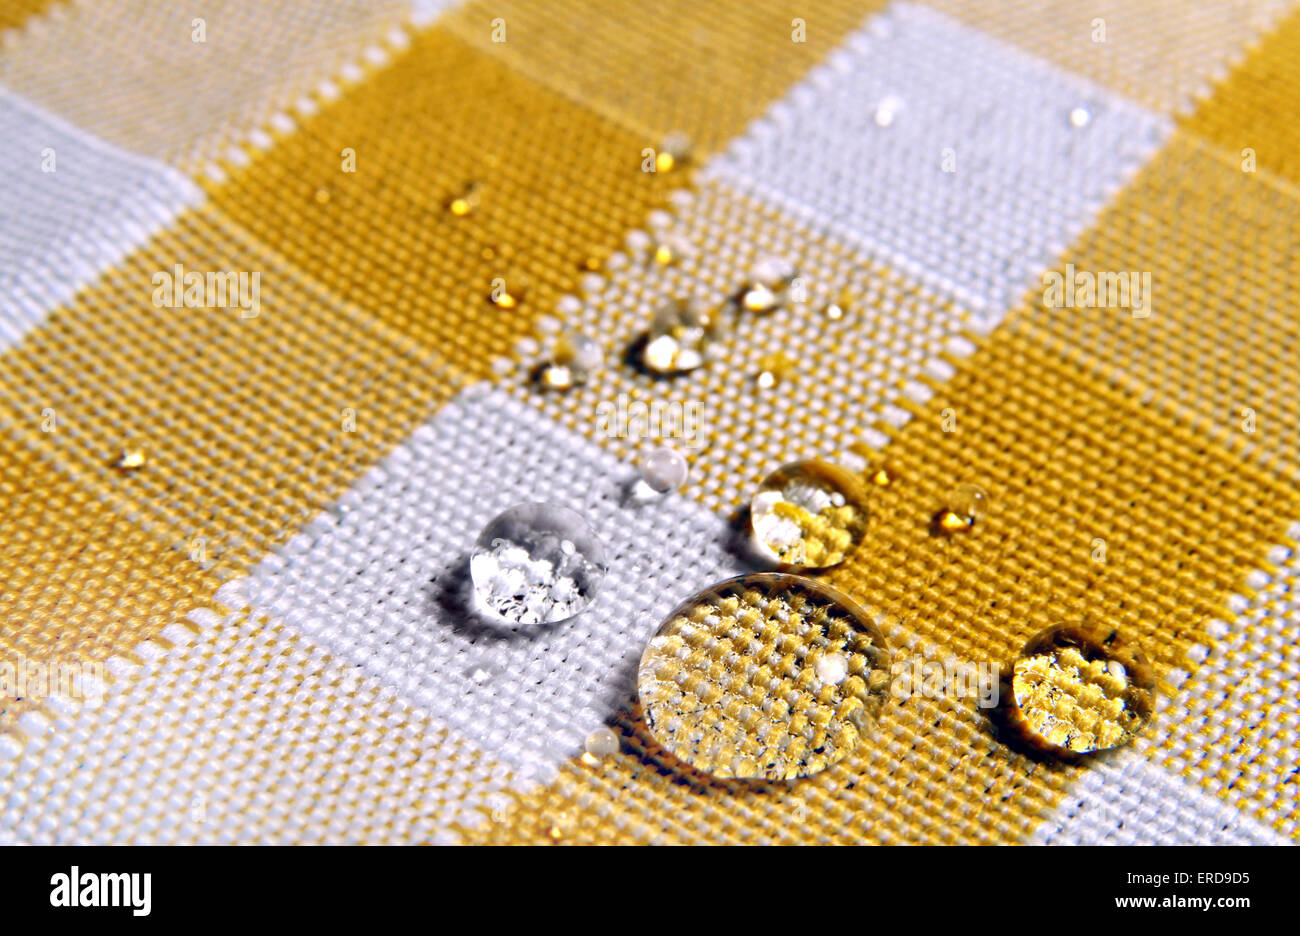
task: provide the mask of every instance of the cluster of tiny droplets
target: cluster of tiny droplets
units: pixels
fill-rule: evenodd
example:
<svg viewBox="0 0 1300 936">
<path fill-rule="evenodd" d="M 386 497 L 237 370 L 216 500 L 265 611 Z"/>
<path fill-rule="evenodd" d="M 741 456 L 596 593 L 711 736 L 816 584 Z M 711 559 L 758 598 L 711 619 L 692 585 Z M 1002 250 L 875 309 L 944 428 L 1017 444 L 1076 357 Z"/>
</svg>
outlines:
<svg viewBox="0 0 1300 936">
<path fill-rule="evenodd" d="M 720 778 L 793 779 L 818 772 L 853 751 L 882 704 L 888 680 L 885 651 L 834 602 L 796 590 L 745 587 L 742 583 L 735 590 L 709 591 L 666 621 L 648 647 L 639 672 L 639 692 L 652 733 L 671 754 L 693 767 Z"/>
</svg>

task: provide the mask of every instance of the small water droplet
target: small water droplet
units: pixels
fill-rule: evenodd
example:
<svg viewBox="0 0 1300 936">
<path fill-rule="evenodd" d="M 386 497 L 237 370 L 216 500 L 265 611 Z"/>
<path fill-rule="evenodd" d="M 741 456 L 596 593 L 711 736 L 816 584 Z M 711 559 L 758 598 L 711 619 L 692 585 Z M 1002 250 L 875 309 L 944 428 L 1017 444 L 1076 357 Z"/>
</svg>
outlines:
<svg viewBox="0 0 1300 936">
<path fill-rule="evenodd" d="M 462 217 L 471 213 L 477 206 L 479 202 L 479 187 L 477 183 L 469 183 L 461 193 L 452 197 L 447 204 L 448 210 L 455 216 Z"/>
<path fill-rule="evenodd" d="M 755 379 L 758 386 L 762 389 L 769 389 L 778 385 L 785 379 L 794 366 L 794 362 L 784 354 L 778 353 L 764 356 L 759 362 L 759 371 Z"/>
<path fill-rule="evenodd" d="M 534 370 L 534 379 L 544 390 L 565 390 L 585 382 L 603 365 L 603 352 L 599 343 L 583 335 L 572 334 L 562 337 L 557 341 L 551 356 Z"/>
<path fill-rule="evenodd" d="M 661 238 L 656 244 L 651 257 L 653 262 L 662 267 L 674 266 L 690 254 L 691 248 L 690 243 L 679 237 L 669 237 Z"/>
<path fill-rule="evenodd" d="M 668 172 L 685 165 L 690 160 L 692 145 L 690 139 L 683 133 L 675 132 L 664 138 L 657 152 L 655 163 L 657 172 Z"/>
<path fill-rule="evenodd" d="M 1082 128 L 1086 126 L 1091 122 L 1092 116 L 1091 111 L 1086 107 L 1081 105 L 1076 107 L 1071 110 L 1069 117 L 1071 125 L 1076 128 Z"/>
<path fill-rule="evenodd" d="M 331 198 L 330 191 L 326 188 L 320 188 L 316 190 L 314 197 L 318 204 L 324 205 L 329 203 Z"/>
<path fill-rule="evenodd" d="M 544 362 L 535 371 L 534 378 L 539 387 L 545 390 L 565 391 L 571 388 L 577 384 L 577 379 L 572 368 L 564 364 L 553 362 Z"/>
<path fill-rule="evenodd" d="M 816 773 L 855 750 L 880 711 L 888 692 L 890 661 L 886 642 L 865 612 L 844 595 L 821 583 L 791 575 L 760 573 L 730 579 L 702 591 L 674 610 L 665 620 L 643 654 L 638 673 L 638 692 L 650 732 L 671 754 L 692 767 L 720 778 L 792 779 Z M 833 658 L 842 659 L 844 672 L 838 682 L 821 678 L 818 670 L 838 670 Z"/>
<path fill-rule="evenodd" d="M 844 561 L 864 538 L 868 518 L 865 491 L 858 477 L 841 467 L 818 460 L 806 460 L 783 466 L 766 478 L 750 501 L 751 524 L 755 545 L 764 556 L 789 570 L 828 568 Z"/>
<path fill-rule="evenodd" d="M 1156 680 L 1153 669 L 1139 650 L 1126 644 L 1112 628 L 1065 625 L 1047 629 L 1029 641 L 1012 668 L 1012 700 L 1009 709 L 1010 723 L 1031 745 L 1062 756 L 1087 754 L 1128 744 L 1151 722 L 1155 708 Z"/>
<path fill-rule="evenodd" d="M 655 493 L 662 494 L 676 489 L 685 483 L 689 475 L 689 464 L 684 454 L 672 446 L 657 446 L 647 453 L 640 465 L 642 481 Z"/>
<path fill-rule="evenodd" d="M 715 332 L 714 316 L 695 301 L 678 299 L 666 302 L 657 310 L 641 352 L 641 362 L 652 373 L 664 375 L 688 372 L 699 367 L 706 361 Z"/>
<path fill-rule="evenodd" d="M 985 517 L 989 501 L 987 492 L 979 485 L 968 483 L 962 483 L 955 488 L 947 506 L 954 512 L 968 519 L 972 523 Z"/>
<path fill-rule="evenodd" d="M 827 319 L 833 321 L 839 321 L 845 318 L 850 308 L 851 294 L 847 289 L 841 291 L 837 298 L 822 307 L 822 315 Z"/>
<path fill-rule="evenodd" d="M 764 314 L 772 311 L 778 307 L 780 303 L 779 295 L 764 284 L 759 283 L 746 288 L 742 293 L 740 299 L 740 305 L 746 311 Z"/>
<path fill-rule="evenodd" d="M 521 504 L 500 514 L 483 529 L 471 556 L 471 573 L 478 608 L 509 624 L 533 625 L 567 620 L 586 609 L 594 598 L 607 570 L 603 548 L 585 520 L 578 513 L 555 504 Z"/>
<path fill-rule="evenodd" d="M 620 743 L 619 736 L 607 726 L 601 726 L 588 735 L 585 741 L 584 748 L 587 754 L 594 758 L 606 757 L 618 753 L 620 749 Z"/>
<path fill-rule="evenodd" d="M 890 95 L 883 98 L 878 104 L 874 116 L 875 123 L 881 127 L 887 127 L 893 124 L 903 105 L 902 100 L 896 96 Z"/>
<path fill-rule="evenodd" d="M 141 450 L 124 450 L 119 456 L 114 463 L 114 467 L 122 471 L 127 472 L 134 471 L 146 465 L 147 457 Z"/>
</svg>

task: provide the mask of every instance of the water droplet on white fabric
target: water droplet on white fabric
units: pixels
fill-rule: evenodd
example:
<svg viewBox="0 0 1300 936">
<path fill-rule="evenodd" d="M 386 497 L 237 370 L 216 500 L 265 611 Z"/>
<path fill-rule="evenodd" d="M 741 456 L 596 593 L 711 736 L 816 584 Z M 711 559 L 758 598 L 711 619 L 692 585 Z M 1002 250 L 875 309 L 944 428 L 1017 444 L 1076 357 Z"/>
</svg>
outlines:
<svg viewBox="0 0 1300 936">
<path fill-rule="evenodd" d="M 478 609 L 511 625 L 536 625 L 564 621 L 585 610 L 593 600 L 607 570 L 603 548 L 585 520 L 574 511 L 554 504 L 521 504 L 502 513 L 484 528 L 470 558 L 471 574 Z"/>
</svg>

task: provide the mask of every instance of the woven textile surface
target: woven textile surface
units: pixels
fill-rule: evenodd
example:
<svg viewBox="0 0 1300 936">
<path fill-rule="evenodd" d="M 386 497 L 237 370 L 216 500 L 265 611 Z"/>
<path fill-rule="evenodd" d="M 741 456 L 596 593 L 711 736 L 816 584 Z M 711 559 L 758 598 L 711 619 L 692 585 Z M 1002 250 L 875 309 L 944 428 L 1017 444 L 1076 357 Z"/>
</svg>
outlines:
<svg viewBox="0 0 1300 936">
<path fill-rule="evenodd" d="M 1287 844 L 1300 836 L 1300 311 L 1300 5 L 1291 0 L 1040 2 L 466 0 L 223 0 L 196 13 L 149 0 L 0 0 L 0 843 L 1170 843 Z M 873 611 L 898 659 L 953 664 L 1011 663 L 1031 636 L 1062 622 L 1117 626 L 1152 663 L 1162 685 L 1155 719 L 1133 744 L 1097 760 L 1054 760 L 1015 744 L 977 700 L 943 692 L 889 698 L 862 745 L 815 775 L 786 783 L 720 779 L 678 761 L 658 741 L 636 696 L 637 663 L 660 622 L 689 595 L 756 566 L 743 544 L 749 496 L 774 467 L 812 456 L 890 476 L 872 489 L 866 541 L 821 579 Z M 482 528 L 506 507 L 548 501 L 581 513 L 603 543 L 610 568 L 591 608 L 560 625 L 527 632 L 493 627 L 474 614 L 468 559 Z M 768 314 L 735 315 L 701 368 L 667 379 L 636 365 L 637 342 L 667 300 L 723 309 L 773 257 L 797 271 L 788 299 Z M 633 496 L 641 459 L 664 440 L 611 429 L 601 414 L 633 401 L 690 405 L 689 481 L 658 498 Z M 1121 273 L 1149 286 L 1123 303 L 1052 304 L 1043 283 L 1078 272 Z M 577 334 L 599 347 L 603 364 L 571 389 L 543 388 L 536 375 Z M 966 536 L 936 536 L 931 518 L 965 482 L 987 491 L 988 508 Z M 159 282 L 188 271 L 232 273 L 222 300 L 159 297 Z M 69 664 L 88 676 L 77 688 L 53 684 Z"/>
</svg>

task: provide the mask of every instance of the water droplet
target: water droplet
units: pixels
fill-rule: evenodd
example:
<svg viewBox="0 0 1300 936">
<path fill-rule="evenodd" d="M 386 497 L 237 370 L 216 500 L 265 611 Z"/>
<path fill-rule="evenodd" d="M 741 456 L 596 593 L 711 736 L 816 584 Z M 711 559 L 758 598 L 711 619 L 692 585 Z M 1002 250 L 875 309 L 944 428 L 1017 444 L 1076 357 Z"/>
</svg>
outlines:
<svg viewBox="0 0 1300 936">
<path fill-rule="evenodd" d="M 330 191 L 326 188 L 320 188 L 316 190 L 314 197 L 317 203 L 323 205 L 330 203 L 331 196 Z"/>
<path fill-rule="evenodd" d="M 589 607 L 607 571 L 603 548 L 585 520 L 574 511 L 556 505 L 536 503 L 515 506 L 498 515 L 481 533 L 471 556 L 471 571 L 478 608 L 510 624 L 532 625 L 565 621 Z"/>
<path fill-rule="evenodd" d="M 687 372 L 699 368 L 705 361 L 716 329 L 713 315 L 695 301 L 683 300 L 670 300 L 658 308 L 641 353 L 642 364 L 655 374 L 674 374 Z"/>
<path fill-rule="evenodd" d="M 757 313 L 764 314 L 774 310 L 779 306 L 780 302 L 778 294 L 764 284 L 758 283 L 747 288 L 741 293 L 740 304 L 744 310 Z"/>
<path fill-rule="evenodd" d="M 561 348 L 562 353 L 569 359 L 575 368 L 589 376 L 599 370 L 603 364 L 603 350 L 599 342 L 581 334 L 571 334 L 564 339 Z"/>
<path fill-rule="evenodd" d="M 1069 117 L 1071 125 L 1077 128 L 1082 128 L 1088 125 L 1092 119 L 1092 115 L 1089 109 L 1084 106 L 1077 106 L 1071 110 Z"/>
<path fill-rule="evenodd" d="M 658 172 L 668 172 L 681 167 L 689 161 L 692 147 L 690 140 L 684 133 L 671 133 L 662 141 L 656 156 L 656 168 Z"/>
<path fill-rule="evenodd" d="M 720 778 L 792 779 L 816 773 L 855 750 L 882 707 L 888 692 L 890 660 L 885 640 L 865 612 L 844 595 L 820 583 L 788 574 L 758 573 L 730 579 L 706 589 L 677 608 L 665 620 L 643 654 L 638 673 L 638 692 L 650 732 L 670 753 L 690 766 Z M 838 673 L 837 656 L 845 672 L 837 682 L 821 678 L 820 672 Z"/>
<path fill-rule="evenodd" d="M 1129 744 L 1151 721 L 1155 708 L 1156 680 L 1153 668 L 1137 649 L 1126 644 L 1112 628 L 1065 625 L 1048 629 L 1030 640 L 1013 666 L 1010 723 L 1030 744 L 1058 755 L 1080 755 Z"/>
<path fill-rule="evenodd" d="M 670 446 L 658 446 L 647 453 L 641 463 L 641 480 L 654 492 L 660 494 L 676 489 L 685 483 L 689 475 L 689 464 L 684 454 Z"/>
<path fill-rule="evenodd" d="M 846 289 L 841 291 L 836 299 L 822 307 L 822 315 L 829 320 L 834 321 L 842 320 L 848 313 L 850 307 L 851 293 Z"/>
<path fill-rule="evenodd" d="M 479 188 L 477 183 L 470 183 L 462 193 L 451 198 L 448 202 L 448 210 L 455 216 L 465 216 L 472 212 L 479 202 Z"/>
<path fill-rule="evenodd" d="M 774 387 L 783 381 L 794 366 L 794 362 L 784 354 L 778 353 L 764 356 L 759 362 L 759 372 L 756 378 L 757 385 L 764 390 Z"/>
<path fill-rule="evenodd" d="M 601 726 L 587 736 L 584 746 L 585 752 L 593 758 L 605 757 L 618 753 L 621 745 L 618 735 L 607 726 Z"/>
<path fill-rule="evenodd" d="M 534 379 L 545 390 L 566 390 L 576 385 L 585 383 L 603 364 L 603 352 L 598 342 L 579 334 L 566 336 L 557 341 L 551 357 L 534 370 Z"/>
<path fill-rule="evenodd" d="M 114 467 L 122 471 L 127 472 L 137 470 L 145 465 L 147 459 L 145 454 L 139 450 L 126 450 L 122 452 L 114 463 Z"/>
<path fill-rule="evenodd" d="M 679 237 L 666 237 L 657 242 L 651 257 L 654 263 L 664 267 L 675 265 L 690 254 L 691 248 L 689 242 Z"/>
<path fill-rule="evenodd" d="M 969 483 L 962 483 L 955 488 L 947 506 L 955 513 L 968 519 L 972 523 L 985 517 L 989 501 L 987 493 L 982 487 Z"/>
<path fill-rule="evenodd" d="M 877 106 L 874 116 L 875 123 L 881 127 L 888 127 L 894 122 L 903 105 L 902 100 L 896 96 L 890 95 L 882 99 Z"/>
<path fill-rule="evenodd" d="M 790 570 L 827 568 L 843 562 L 864 537 L 868 516 L 864 487 L 856 476 L 841 467 L 818 460 L 807 460 L 786 465 L 769 475 L 750 501 L 751 523 L 755 545 L 764 556 Z"/>
</svg>

